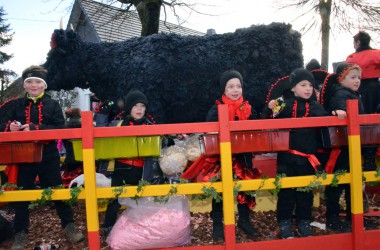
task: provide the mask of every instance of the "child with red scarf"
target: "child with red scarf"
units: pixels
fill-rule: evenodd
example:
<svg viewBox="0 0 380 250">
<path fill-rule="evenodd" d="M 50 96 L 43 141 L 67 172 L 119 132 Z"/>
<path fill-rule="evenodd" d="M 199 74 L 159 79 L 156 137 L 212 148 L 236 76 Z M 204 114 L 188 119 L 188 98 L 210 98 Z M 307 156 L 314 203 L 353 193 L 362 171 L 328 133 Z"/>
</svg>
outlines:
<svg viewBox="0 0 380 250">
<path fill-rule="evenodd" d="M 22 72 L 23 85 L 27 93 L 23 98 L 16 99 L 7 103 L 6 112 L 2 112 L 0 120 L 0 131 L 8 132 L 60 129 L 64 127 L 64 119 L 61 107 L 58 102 L 52 99 L 45 91 L 47 87 L 47 70 L 39 66 L 31 66 Z M 60 159 L 56 141 L 52 141 L 44 145 L 42 159 L 42 161 L 37 163 L 27 163 L 19 164 L 18 169 L 17 186 L 25 190 L 35 189 L 35 180 L 38 175 L 42 188 L 55 187 L 62 185 L 62 181 L 60 173 Z M 28 206 L 29 202 L 14 202 L 15 216 L 14 221 L 15 237 L 12 249 L 23 249 L 28 242 L 29 213 Z M 61 224 L 67 237 L 73 242 L 78 242 L 84 239 L 84 235 L 77 230 L 73 222 L 73 213 L 71 207 L 60 200 L 56 200 L 54 203 L 58 214 L 61 220 Z"/>
<path fill-rule="evenodd" d="M 247 100 L 244 100 L 243 95 L 243 79 L 240 73 L 235 70 L 230 70 L 223 73 L 220 78 L 220 87 L 222 94 L 221 99 L 217 100 L 208 113 L 206 120 L 209 122 L 218 120 L 217 106 L 221 104 L 227 104 L 229 111 L 229 120 L 232 121 L 256 119 L 256 113 Z M 250 210 L 255 204 L 255 199 L 243 192 L 239 192 L 237 199 L 238 201 L 238 211 L 239 217 L 237 226 L 245 232 L 250 237 L 256 236 L 258 232 L 254 229 L 250 221 L 249 214 Z M 252 163 L 252 153 L 245 153 L 241 154 L 233 155 L 233 173 L 240 179 L 247 179 L 260 178 L 260 174 L 257 169 L 254 169 Z M 213 232 L 212 236 L 214 241 L 219 241 L 224 239 L 223 214 L 223 203 L 212 199 L 212 207 L 211 216 L 213 220 Z M 214 166 L 213 174 L 218 174 L 220 170 L 220 163 L 218 158 Z"/>
<path fill-rule="evenodd" d="M 268 108 L 273 111 L 272 118 L 298 118 L 322 116 L 326 116 L 327 113 L 322 105 L 318 103 L 313 94 L 315 86 L 315 79 L 312 73 L 307 69 L 299 68 L 292 71 L 290 76 L 281 79 L 271 86 L 268 96 Z M 318 139 L 317 128 L 299 128 L 290 130 L 290 150 L 286 152 L 279 152 L 277 156 L 277 174 L 284 174 L 288 177 L 297 176 L 314 175 L 319 164 L 317 159 L 314 154 L 317 152 L 317 145 Z M 295 188 L 285 188 L 280 190 L 278 194 L 277 211 L 277 218 L 279 229 L 279 237 L 285 239 L 294 237 L 292 229 L 292 219 L 294 208 L 297 222 L 298 232 L 301 237 L 312 236 L 312 231 L 310 226 L 311 220 L 311 212 L 313 200 L 313 194 L 311 191 L 307 192 L 299 191 Z M 280 96 L 283 100 L 280 106 L 277 104 Z"/>
</svg>

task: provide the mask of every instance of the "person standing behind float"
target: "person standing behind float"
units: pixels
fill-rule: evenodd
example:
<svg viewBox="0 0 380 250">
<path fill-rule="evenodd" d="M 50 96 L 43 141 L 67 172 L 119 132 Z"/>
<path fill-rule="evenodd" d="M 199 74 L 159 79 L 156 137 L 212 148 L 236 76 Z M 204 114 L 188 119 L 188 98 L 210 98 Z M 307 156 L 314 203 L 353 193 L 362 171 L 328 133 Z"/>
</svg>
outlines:
<svg viewBox="0 0 380 250">
<path fill-rule="evenodd" d="M 346 62 L 351 63 L 355 63 L 360 67 L 362 71 L 360 88 L 358 90 L 361 95 L 361 97 L 364 107 L 365 113 L 370 114 L 376 113 L 376 109 L 380 99 L 380 84 L 379 80 L 380 76 L 380 50 L 371 48 L 370 43 L 371 38 L 369 34 L 363 31 L 361 31 L 354 36 L 354 47 L 356 52 L 351 54 L 347 57 Z"/>
<path fill-rule="evenodd" d="M 380 101 L 380 50 L 370 48 L 370 42 L 371 38 L 369 34 L 363 31 L 361 31 L 354 36 L 354 47 L 356 51 L 355 53 L 351 54 L 347 57 L 346 62 L 356 64 L 362 69 L 361 82 L 358 92 L 360 93 L 365 113 L 368 114 L 375 114 Z M 363 169 L 366 171 L 371 171 L 376 170 L 376 147 L 367 147 L 363 149 Z"/>
<path fill-rule="evenodd" d="M 44 92 L 47 87 L 46 79 L 47 75 L 47 70 L 39 66 L 31 66 L 23 71 L 22 77 L 26 93 L 25 97 L 13 100 L 9 105 L 8 110 L 1 119 L 0 131 L 8 132 L 59 129 L 64 128 L 64 119 L 63 114 L 58 102 L 52 99 Z M 30 190 L 35 188 L 35 180 L 38 175 L 40 182 L 42 188 L 55 187 L 63 184 L 60 173 L 60 161 L 56 140 L 44 145 L 42 161 L 38 163 L 31 163 L 19 164 L 17 183 L 17 187 L 22 187 L 22 190 Z M 28 241 L 29 214 L 28 205 L 29 202 L 14 202 L 13 204 L 15 211 L 14 225 L 15 229 L 15 238 L 13 243 L 12 250 L 20 250 L 24 248 Z M 54 202 L 58 214 L 61 220 L 61 225 L 64 230 L 65 235 L 73 242 L 78 242 L 84 239 L 84 235 L 78 231 L 73 223 L 73 213 L 70 206 L 59 200 Z"/>
</svg>

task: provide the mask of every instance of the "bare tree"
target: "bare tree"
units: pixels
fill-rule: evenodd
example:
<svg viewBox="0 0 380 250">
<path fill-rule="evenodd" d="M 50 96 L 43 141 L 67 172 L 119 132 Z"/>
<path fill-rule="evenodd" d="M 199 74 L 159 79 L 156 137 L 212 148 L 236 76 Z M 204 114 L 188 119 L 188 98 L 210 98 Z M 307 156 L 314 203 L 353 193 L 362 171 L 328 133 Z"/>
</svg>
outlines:
<svg viewBox="0 0 380 250">
<path fill-rule="evenodd" d="M 329 46 L 330 32 L 341 30 L 347 31 L 351 33 L 355 33 L 360 29 L 369 31 L 380 32 L 380 3 L 378 0 L 374 1 L 366 0 L 291 0 L 287 1 L 278 1 L 280 9 L 289 8 L 294 8 L 300 10 L 300 14 L 297 19 L 306 17 L 310 17 L 301 30 L 301 32 L 305 33 L 318 27 L 321 34 L 322 45 L 321 58 L 321 64 L 322 68 L 327 70 L 329 62 Z M 315 13 L 319 14 L 320 20 L 317 19 Z"/>
<path fill-rule="evenodd" d="M 137 11 L 142 27 L 141 36 L 146 36 L 158 33 L 159 29 L 159 22 L 162 8 L 164 12 L 165 22 L 167 17 L 167 8 L 173 13 L 176 18 L 179 25 L 181 25 L 186 22 L 186 18 L 182 17 L 178 14 L 178 8 L 183 10 L 190 15 L 193 12 L 197 13 L 204 14 L 196 10 L 196 6 L 202 4 L 198 3 L 190 3 L 193 1 L 185 0 L 167 0 L 169 1 L 161 0 L 103 0 L 101 1 L 109 4 L 113 4 L 116 2 L 122 3 L 122 8 L 127 12 L 135 10 Z M 204 4 L 208 6 L 210 5 Z"/>
</svg>

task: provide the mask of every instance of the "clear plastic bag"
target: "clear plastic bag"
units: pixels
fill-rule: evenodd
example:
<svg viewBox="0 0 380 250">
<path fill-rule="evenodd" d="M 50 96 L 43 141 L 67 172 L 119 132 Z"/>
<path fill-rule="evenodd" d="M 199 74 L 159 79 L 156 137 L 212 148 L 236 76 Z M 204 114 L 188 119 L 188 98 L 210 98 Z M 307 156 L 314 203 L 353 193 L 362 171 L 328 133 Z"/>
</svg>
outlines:
<svg viewBox="0 0 380 250">
<path fill-rule="evenodd" d="M 195 161 L 199 158 L 201 154 L 201 150 L 199 140 L 199 135 L 201 134 L 192 134 L 192 135 L 188 137 L 185 141 L 186 158 L 190 161 L 194 162 Z"/>
<path fill-rule="evenodd" d="M 128 207 L 118 219 L 108 237 L 106 241 L 113 250 L 141 249 L 160 248 L 164 248 L 180 246 L 190 243 L 191 237 L 189 203 L 186 196 L 170 196 L 168 203 L 160 203 L 154 202 L 154 197 L 143 197 L 136 201 L 128 198 L 119 198 L 119 203 Z"/>
<path fill-rule="evenodd" d="M 187 166 L 187 161 L 185 153 L 185 149 L 176 145 L 168 147 L 162 150 L 162 157 L 159 158 L 159 164 L 164 174 L 165 174 L 170 177 L 170 176 L 174 176 L 177 174 L 181 174 Z"/>
</svg>

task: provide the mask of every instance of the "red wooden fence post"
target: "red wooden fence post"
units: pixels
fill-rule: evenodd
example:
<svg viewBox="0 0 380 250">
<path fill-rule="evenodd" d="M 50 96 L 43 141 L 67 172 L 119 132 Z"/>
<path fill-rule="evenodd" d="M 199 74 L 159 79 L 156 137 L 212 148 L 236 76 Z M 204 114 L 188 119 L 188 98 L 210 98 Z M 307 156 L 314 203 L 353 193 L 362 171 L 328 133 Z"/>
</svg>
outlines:
<svg viewBox="0 0 380 250">
<path fill-rule="evenodd" d="M 236 245 L 235 232 L 235 220 L 234 201 L 233 190 L 234 186 L 232 170 L 232 156 L 230 134 L 229 122 L 228 107 L 227 105 L 218 105 L 218 110 L 220 151 L 221 166 L 223 194 L 223 210 L 225 229 L 225 237 L 226 249 L 235 249 Z"/>
<path fill-rule="evenodd" d="M 360 132 L 360 126 L 358 116 L 358 100 L 347 100 L 347 117 L 349 157 L 350 168 L 351 178 L 350 188 L 351 192 L 351 207 L 352 217 L 353 249 L 358 250 L 364 250 L 364 221 L 363 212 L 362 171 L 361 153 Z"/>
</svg>

